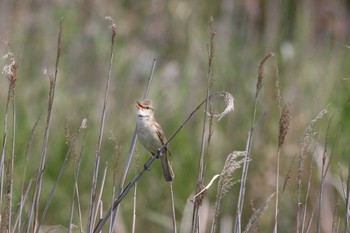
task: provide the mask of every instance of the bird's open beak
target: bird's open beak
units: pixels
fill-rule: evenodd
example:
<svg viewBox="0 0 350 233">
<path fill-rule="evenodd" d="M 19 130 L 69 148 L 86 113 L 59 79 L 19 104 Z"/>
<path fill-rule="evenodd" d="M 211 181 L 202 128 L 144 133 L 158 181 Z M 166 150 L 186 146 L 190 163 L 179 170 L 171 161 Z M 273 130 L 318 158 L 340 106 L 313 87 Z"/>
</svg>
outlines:
<svg viewBox="0 0 350 233">
<path fill-rule="evenodd" d="M 136 101 L 136 108 L 140 109 L 144 109 L 144 107 L 140 102 Z"/>
</svg>

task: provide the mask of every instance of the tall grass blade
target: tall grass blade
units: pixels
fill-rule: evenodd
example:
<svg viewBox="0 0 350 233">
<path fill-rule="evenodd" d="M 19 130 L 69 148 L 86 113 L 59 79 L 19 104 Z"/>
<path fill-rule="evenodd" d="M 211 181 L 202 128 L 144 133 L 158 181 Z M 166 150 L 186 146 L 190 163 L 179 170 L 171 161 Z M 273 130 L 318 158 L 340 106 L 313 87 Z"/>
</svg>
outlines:
<svg viewBox="0 0 350 233">
<path fill-rule="evenodd" d="M 11 226 L 12 195 L 13 181 L 14 150 L 15 142 L 15 127 L 16 121 L 15 98 L 15 86 L 17 77 L 16 77 L 18 65 L 17 59 L 14 56 L 11 50 L 11 45 L 7 42 L 5 42 L 8 48 L 7 54 L 4 56 L 10 58 L 10 63 L 4 66 L 2 73 L 9 82 L 7 99 L 6 104 L 5 110 L 4 125 L 4 131 L 2 145 L 0 163 L 0 230 L 10 232 Z M 3 203 L 4 183 L 5 172 L 6 168 L 5 163 L 6 151 L 8 128 L 8 114 L 10 103 L 12 108 L 12 145 L 11 152 L 9 160 L 11 165 L 7 168 L 6 177 L 6 181 L 5 194 L 7 204 L 4 211 L 2 207 Z"/>
<path fill-rule="evenodd" d="M 205 112 L 203 118 L 201 141 L 200 154 L 198 168 L 198 174 L 196 186 L 196 193 L 198 193 L 202 190 L 203 186 L 204 178 L 204 163 L 205 149 L 204 151 L 205 143 L 206 128 L 207 120 L 207 114 L 209 107 L 209 101 L 206 101 L 205 106 Z M 214 55 L 214 40 L 216 33 L 214 32 L 213 21 L 212 16 L 209 20 L 210 34 L 210 42 L 208 50 L 208 63 L 207 78 L 207 82 L 206 99 L 209 99 L 212 83 L 212 66 Z M 199 209 L 202 201 L 200 198 L 196 198 L 194 204 L 192 222 L 192 233 L 195 233 L 199 231 Z"/>
<path fill-rule="evenodd" d="M 260 63 L 258 70 L 258 75 L 256 87 L 256 91 L 254 101 L 253 113 L 253 117 L 250 130 L 249 131 L 245 150 L 246 152 L 245 160 L 243 164 L 241 180 L 241 184 L 239 194 L 237 207 L 236 212 L 236 219 L 234 231 L 236 233 L 241 233 L 241 216 L 242 214 L 245 195 L 246 184 L 249 166 L 250 159 L 250 155 L 251 147 L 253 139 L 253 135 L 256 124 L 256 116 L 258 96 L 260 91 L 262 87 L 262 83 L 264 76 L 264 65 L 265 63 L 269 58 L 274 56 L 274 54 L 273 53 L 269 53 L 264 57 Z"/>
<path fill-rule="evenodd" d="M 37 226 L 37 221 L 39 213 L 39 206 L 41 190 L 43 175 L 46 159 L 47 148 L 50 128 L 51 124 L 51 119 L 54 100 L 56 83 L 58 70 L 58 65 L 60 57 L 61 51 L 62 27 L 63 29 L 63 18 L 61 18 L 59 22 L 59 29 L 57 43 L 57 51 L 55 69 L 55 75 L 49 75 L 50 81 L 49 97 L 48 98 L 47 115 L 46 124 L 43 141 L 41 152 L 39 165 L 37 171 L 35 187 L 34 193 L 33 204 L 29 219 L 28 230 L 31 228 L 32 219 L 33 217 L 33 228 L 32 232 L 36 232 L 39 230 L 39 226 Z"/>
<path fill-rule="evenodd" d="M 41 226 L 42 225 L 45 218 L 52 199 L 57 186 L 59 181 L 68 161 L 69 156 L 71 153 L 71 152 L 75 145 L 77 137 L 79 133 L 80 129 L 80 126 L 70 143 L 69 147 L 67 151 L 64 159 L 62 163 L 55 182 L 51 191 L 47 199 L 42 215 L 37 228 L 36 233 L 38 233 Z"/>
<path fill-rule="evenodd" d="M 137 137 L 136 130 L 136 126 L 135 126 L 133 134 L 128 153 L 126 161 L 125 161 L 119 185 L 119 191 L 118 195 L 120 195 L 123 191 L 127 174 L 128 174 L 129 169 L 133 154 L 136 142 Z M 153 75 L 157 59 L 155 58 L 154 58 L 151 71 L 145 91 L 142 99 L 146 99 L 148 96 L 153 77 Z M 112 223 L 112 224 L 110 228 L 111 230 L 113 228 L 119 208 L 119 204 L 113 212 Z"/>
<path fill-rule="evenodd" d="M 349 203 L 350 193 L 350 161 L 349 159 L 348 170 L 347 188 L 346 195 L 346 203 L 345 207 L 344 224 L 344 233 L 349 233 L 349 225 L 350 207 Z"/>
<path fill-rule="evenodd" d="M 90 192 L 90 202 L 88 220 L 87 233 L 92 233 L 94 220 L 93 219 L 97 212 L 95 205 L 96 192 L 97 184 L 97 180 L 99 171 L 99 167 L 101 152 L 102 141 L 104 129 L 105 120 L 109 88 L 111 77 L 112 67 L 115 47 L 116 27 L 111 17 L 105 17 L 111 24 L 110 28 L 112 29 L 111 43 L 110 54 L 110 59 L 108 76 L 105 88 L 103 106 L 101 118 L 99 131 L 99 135 L 97 147 L 95 154 L 95 159 L 93 171 L 92 184 Z"/>
</svg>

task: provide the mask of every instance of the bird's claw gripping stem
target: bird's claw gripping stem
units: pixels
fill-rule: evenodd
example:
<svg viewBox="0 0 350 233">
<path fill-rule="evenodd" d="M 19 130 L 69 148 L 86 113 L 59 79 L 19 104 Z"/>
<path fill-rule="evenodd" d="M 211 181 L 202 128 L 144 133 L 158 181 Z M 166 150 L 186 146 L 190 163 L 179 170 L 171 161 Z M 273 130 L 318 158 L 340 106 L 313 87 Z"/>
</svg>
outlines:
<svg viewBox="0 0 350 233">
<path fill-rule="evenodd" d="M 157 153 L 155 155 L 158 160 L 161 154 L 161 151 L 159 147 L 157 150 Z"/>
</svg>

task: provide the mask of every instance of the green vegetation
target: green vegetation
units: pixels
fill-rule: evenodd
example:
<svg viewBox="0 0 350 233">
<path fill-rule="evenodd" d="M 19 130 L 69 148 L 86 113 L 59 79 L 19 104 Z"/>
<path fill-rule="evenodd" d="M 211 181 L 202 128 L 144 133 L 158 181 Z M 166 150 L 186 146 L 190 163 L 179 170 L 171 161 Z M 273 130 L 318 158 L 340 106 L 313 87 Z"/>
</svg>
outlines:
<svg viewBox="0 0 350 233">
<path fill-rule="evenodd" d="M 74 199 L 73 232 L 86 231 L 88 224 L 95 225 L 89 220 L 91 192 L 96 154 L 100 156 L 96 195 L 97 200 L 103 182 L 102 205 L 97 203 L 96 212 L 104 215 L 112 204 L 113 185 L 115 200 L 135 125 L 135 101 L 141 99 L 146 88 L 154 57 L 158 58 L 149 95 L 156 106 L 155 114 L 168 139 L 207 96 L 207 92 L 228 91 L 235 99 L 235 110 L 219 120 L 207 116 L 204 138 L 202 142 L 204 104 L 191 118 L 168 145 L 175 177 L 172 186 L 178 232 L 191 232 L 193 201 L 199 205 L 199 232 L 222 232 L 234 232 L 240 198 L 242 202 L 241 229 L 235 232 L 244 232 L 246 225 L 251 226 L 248 232 L 273 232 L 275 225 L 279 232 L 345 232 L 347 185 L 349 173 L 350 104 L 349 27 L 350 7 L 341 1 L 325 4 L 309 2 L 287 1 L 280 3 L 271 0 L 259 1 L 142 1 L 107 2 L 89 1 L 56 1 L 49 3 L 34 1 L 19 2 L 7 0 L 0 2 L 0 54 L 6 55 L 0 62 L 0 67 L 6 67 L 0 80 L 0 130 L 3 140 L 1 160 L 1 232 L 28 227 L 28 213 L 34 200 L 41 155 L 45 154 L 45 162 L 38 200 L 38 219 L 30 218 L 30 224 L 37 223 L 45 211 L 45 204 L 50 200 L 43 224 L 45 230 L 53 226 L 66 232 L 70 221 L 70 209 Z M 135 232 L 173 232 L 171 194 L 161 172 L 159 161 L 155 160 L 149 171 L 145 171 L 137 183 Z M 116 224 L 117 232 L 131 232 L 133 217 L 133 187 L 121 203 Z M 126 183 L 130 182 L 150 156 L 137 140 Z M 244 168 L 241 151 L 248 149 L 250 157 L 246 183 L 240 181 Z M 111 42 L 111 21 L 104 19 L 110 15 L 116 26 L 113 58 L 110 68 Z M 225 107 L 221 98 L 215 98 L 209 103 L 215 113 L 222 112 Z M 203 156 L 203 184 L 196 183 L 201 152 Z M 195 191 L 207 185 L 216 174 L 221 174 L 203 194 L 195 196 Z M 51 200 L 50 196 L 63 164 L 65 164 Z M 104 102 L 106 106 L 103 128 L 101 124 Z M 21 203 L 21 196 L 28 188 L 28 197 Z M 62 16 L 62 36 L 57 36 Z M 108 233 L 108 220 L 102 231 Z M 87 127 L 81 125 L 83 119 L 87 119 Z M 214 20 L 211 27 L 208 22 L 211 16 Z M 21 208 L 21 221 L 16 221 Z M 247 136 L 254 125 L 252 137 Z M 240 189 L 246 187 L 244 198 Z M 278 200 L 278 215 L 274 212 Z M 110 77 L 107 93 L 105 87 Z M 103 138 L 99 144 L 99 132 Z M 310 230 L 306 230 L 311 219 Z"/>
</svg>

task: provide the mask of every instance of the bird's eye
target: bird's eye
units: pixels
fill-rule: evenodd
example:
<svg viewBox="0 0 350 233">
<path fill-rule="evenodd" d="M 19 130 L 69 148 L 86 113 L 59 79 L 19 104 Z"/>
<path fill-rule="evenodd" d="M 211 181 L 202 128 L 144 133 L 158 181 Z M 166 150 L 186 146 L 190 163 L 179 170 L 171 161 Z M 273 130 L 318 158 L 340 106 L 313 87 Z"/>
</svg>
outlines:
<svg viewBox="0 0 350 233">
<path fill-rule="evenodd" d="M 151 108 L 149 107 L 145 107 L 147 110 Z"/>
</svg>

